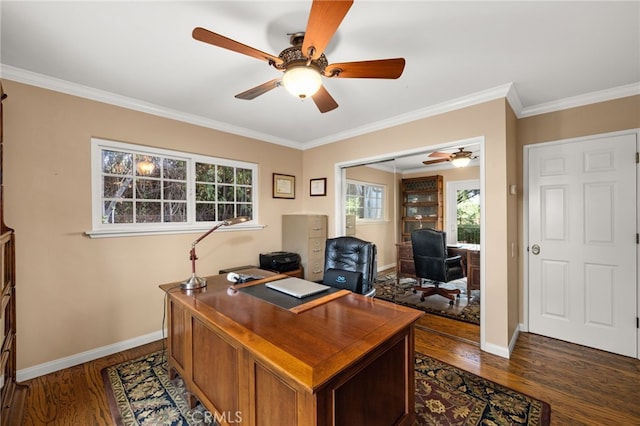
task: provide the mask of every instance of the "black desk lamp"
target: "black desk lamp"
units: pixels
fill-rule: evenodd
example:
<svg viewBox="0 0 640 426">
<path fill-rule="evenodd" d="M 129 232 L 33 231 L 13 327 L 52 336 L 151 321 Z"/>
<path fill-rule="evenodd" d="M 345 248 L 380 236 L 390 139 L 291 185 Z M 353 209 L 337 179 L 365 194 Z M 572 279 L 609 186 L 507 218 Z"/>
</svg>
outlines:
<svg viewBox="0 0 640 426">
<path fill-rule="evenodd" d="M 197 260 L 195 247 L 198 243 L 220 227 L 225 226 L 230 226 L 247 221 L 251 218 L 244 216 L 236 217 L 220 222 L 193 242 L 190 252 L 190 258 L 192 265 L 192 273 L 191 277 L 181 283 L 180 288 L 186 290 L 191 290 L 201 288 L 207 286 L 206 278 L 196 276 L 196 260 Z"/>
</svg>

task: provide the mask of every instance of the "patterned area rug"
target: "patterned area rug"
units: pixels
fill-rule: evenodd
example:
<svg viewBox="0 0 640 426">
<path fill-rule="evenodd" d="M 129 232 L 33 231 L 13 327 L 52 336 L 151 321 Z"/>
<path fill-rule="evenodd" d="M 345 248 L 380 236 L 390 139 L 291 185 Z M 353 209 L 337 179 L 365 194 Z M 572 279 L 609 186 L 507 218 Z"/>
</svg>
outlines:
<svg viewBox="0 0 640 426">
<path fill-rule="evenodd" d="M 549 426 L 550 408 L 547 403 L 517 392 L 416 352 L 415 365 L 416 393 L 415 401 L 416 413 L 416 425 L 512 425 Z M 169 380 L 164 352 L 159 351 L 143 357 L 105 368 L 102 373 L 113 419 L 116 425 L 127 426 L 141 425 L 196 426 L 215 424 L 216 416 L 208 412 L 199 404 L 192 410 L 188 408 L 184 384 L 180 378 Z M 242 417 L 225 420 L 242 425 Z"/>
<path fill-rule="evenodd" d="M 416 377 L 416 425 L 550 425 L 550 408 L 549 404 L 510 389 L 422 354 L 416 353 L 415 365 Z"/>
<path fill-rule="evenodd" d="M 416 280 L 411 278 L 401 278 L 398 286 L 396 283 L 396 274 L 393 272 L 379 275 L 374 285 L 376 288 L 376 293 L 375 297 L 395 303 L 407 306 L 433 314 L 447 317 L 466 322 L 479 325 L 480 323 L 480 290 L 473 290 L 471 295 L 466 295 L 466 278 L 449 282 L 441 286 L 447 288 L 456 288 L 460 289 L 462 293 L 459 299 L 453 305 L 449 305 L 449 300 L 439 295 L 433 295 L 426 298 L 424 302 L 420 301 L 420 293 L 414 293 L 413 288 L 416 284 Z"/>
</svg>

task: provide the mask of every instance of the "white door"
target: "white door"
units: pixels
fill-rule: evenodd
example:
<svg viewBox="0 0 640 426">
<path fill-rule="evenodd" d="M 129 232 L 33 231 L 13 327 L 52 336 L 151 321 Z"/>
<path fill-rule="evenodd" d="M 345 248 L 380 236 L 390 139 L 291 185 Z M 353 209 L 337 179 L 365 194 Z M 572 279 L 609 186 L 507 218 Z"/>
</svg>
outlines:
<svg viewBox="0 0 640 426">
<path fill-rule="evenodd" d="M 637 357 L 636 308 L 637 295 L 636 266 L 636 133 L 598 137 L 551 144 L 529 149 L 528 165 L 529 199 L 529 222 L 528 251 L 529 273 L 529 328 L 531 332 L 628 356 Z"/>
</svg>

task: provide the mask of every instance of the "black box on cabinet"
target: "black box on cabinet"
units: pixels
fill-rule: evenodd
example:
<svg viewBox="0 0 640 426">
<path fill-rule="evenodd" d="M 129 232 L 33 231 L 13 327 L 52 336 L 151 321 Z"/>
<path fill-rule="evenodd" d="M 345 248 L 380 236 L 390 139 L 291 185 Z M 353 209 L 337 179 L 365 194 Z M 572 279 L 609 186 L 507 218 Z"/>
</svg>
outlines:
<svg viewBox="0 0 640 426">
<path fill-rule="evenodd" d="M 259 254 L 261 268 L 280 272 L 285 272 L 295 270 L 300 268 L 300 258 L 299 254 L 291 252 L 277 251 L 279 252 L 261 253 Z"/>
</svg>

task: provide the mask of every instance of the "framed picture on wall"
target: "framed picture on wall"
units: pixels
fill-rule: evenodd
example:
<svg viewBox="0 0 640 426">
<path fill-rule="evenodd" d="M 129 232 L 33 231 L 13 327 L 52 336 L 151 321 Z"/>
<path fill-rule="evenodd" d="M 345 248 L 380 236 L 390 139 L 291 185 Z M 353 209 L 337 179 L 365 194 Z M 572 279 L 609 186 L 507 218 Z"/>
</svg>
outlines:
<svg viewBox="0 0 640 426">
<path fill-rule="evenodd" d="M 310 195 L 313 196 L 326 196 L 326 186 L 327 178 L 316 178 L 310 180 Z"/>
<path fill-rule="evenodd" d="M 273 173 L 273 198 L 286 198 L 291 199 L 295 198 L 295 176 Z"/>
</svg>

